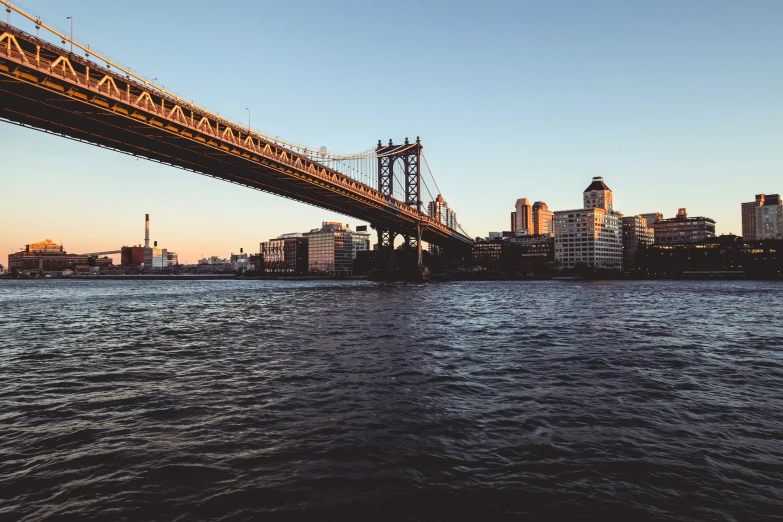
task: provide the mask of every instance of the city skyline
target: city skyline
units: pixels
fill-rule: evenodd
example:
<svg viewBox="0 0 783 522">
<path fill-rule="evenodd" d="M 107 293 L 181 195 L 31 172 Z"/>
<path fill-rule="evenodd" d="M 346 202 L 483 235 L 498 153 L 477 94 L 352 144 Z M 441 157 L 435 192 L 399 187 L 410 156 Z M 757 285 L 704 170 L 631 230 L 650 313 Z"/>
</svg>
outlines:
<svg viewBox="0 0 783 522">
<path fill-rule="evenodd" d="M 119 22 L 103 23 L 101 16 L 78 4 L 40 2 L 34 12 L 64 27 L 66 16 L 73 16 L 76 39 L 89 43 L 174 90 L 234 120 L 242 122 L 250 105 L 254 127 L 304 144 L 348 152 L 372 146 L 378 138 L 399 140 L 419 133 L 445 196 L 472 237 L 507 228 L 511 200 L 533 194 L 556 211 L 580 206 L 572 191 L 591 176 L 605 176 L 617 196 L 616 205 L 626 216 L 659 211 L 669 218 L 680 208 L 717 220 L 717 232 L 741 234 L 740 205 L 759 193 L 777 193 L 781 153 L 777 151 L 783 112 L 773 88 L 782 74 L 766 66 L 782 39 L 772 28 L 783 10 L 775 3 L 757 3 L 753 11 L 718 2 L 621 6 L 593 3 L 590 11 L 576 5 L 557 18 L 563 6 L 456 7 L 447 13 L 426 5 L 401 49 L 418 55 L 417 73 L 432 72 L 432 81 L 417 84 L 413 75 L 402 75 L 384 86 L 377 74 L 350 76 L 319 67 L 323 82 L 311 87 L 296 64 L 266 52 L 262 63 L 302 84 L 295 95 L 264 79 L 263 72 L 251 73 L 249 84 L 263 85 L 263 93 L 224 81 L 242 65 L 217 50 L 174 46 L 160 56 L 151 43 L 133 37 L 135 27 L 151 23 L 174 40 L 192 38 L 186 27 L 210 25 L 239 35 L 239 43 L 286 41 L 285 27 L 269 27 L 268 34 L 244 34 L 261 15 L 259 7 L 248 5 L 248 22 L 208 9 L 206 3 L 193 3 L 188 11 L 166 4 L 159 20 L 150 21 L 134 6 L 117 6 Z M 47 237 L 64 244 L 69 252 L 108 250 L 144 242 L 136 224 L 140 214 L 150 213 L 155 221 L 152 239 L 179 253 L 181 261 L 193 263 L 200 257 L 249 250 L 279 229 L 304 230 L 323 220 L 365 225 L 355 219 L 219 181 L 9 125 L 0 125 L 3 148 L 1 220 L 9 224 L 0 238 L 0 246 L 6 254 Z M 315 49 L 336 57 L 351 54 L 360 60 L 377 53 L 353 48 L 351 38 L 318 27 L 315 35 L 303 35 L 291 51 L 303 64 Z M 416 31 L 440 21 L 467 30 L 471 14 L 482 19 L 496 18 L 495 35 L 484 30 L 471 48 L 445 29 L 416 39 Z M 368 34 L 366 15 L 345 4 L 332 11 L 313 6 L 326 22 L 348 15 L 349 24 Z M 412 93 L 413 104 L 391 96 L 393 90 Z M 210 59 L 215 73 L 203 75 L 199 60 Z M 394 56 L 391 42 L 380 42 L 381 54 Z M 479 79 L 503 78 L 495 82 L 464 79 L 466 69 Z M 731 34 L 732 50 L 720 47 L 724 34 Z M 165 23 L 172 16 L 183 17 L 182 28 Z M 464 146 L 466 135 L 477 141 L 473 148 Z M 589 37 L 587 50 L 579 47 Z M 605 38 L 594 37 L 603 28 Z"/>
</svg>

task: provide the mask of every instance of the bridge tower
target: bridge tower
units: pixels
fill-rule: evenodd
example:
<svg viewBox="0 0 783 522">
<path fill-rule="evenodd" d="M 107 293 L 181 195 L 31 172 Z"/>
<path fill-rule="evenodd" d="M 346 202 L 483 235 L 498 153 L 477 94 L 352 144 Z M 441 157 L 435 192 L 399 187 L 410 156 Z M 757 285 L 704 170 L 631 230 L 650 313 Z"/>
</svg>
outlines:
<svg viewBox="0 0 783 522">
<path fill-rule="evenodd" d="M 420 166 L 422 146 L 419 137 L 411 144 L 406 136 L 404 143 L 400 145 L 394 145 L 392 139 L 385 147 L 379 139 L 376 149 L 378 157 L 378 189 L 381 194 L 390 198 L 394 199 L 395 163 L 402 167 L 401 175 L 404 181 L 404 203 L 422 212 L 421 185 L 421 171 Z M 376 226 L 378 237 L 378 255 L 379 265 L 393 267 L 394 263 L 394 238 L 401 232 L 380 226 Z M 421 226 L 417 224 L 417 229 L 415 235 L 408 231 L 402 232 L 405 248 L 408 253 L 416 252 L 418 268 L 422 266 L 421 240 Z"/>
</svg>

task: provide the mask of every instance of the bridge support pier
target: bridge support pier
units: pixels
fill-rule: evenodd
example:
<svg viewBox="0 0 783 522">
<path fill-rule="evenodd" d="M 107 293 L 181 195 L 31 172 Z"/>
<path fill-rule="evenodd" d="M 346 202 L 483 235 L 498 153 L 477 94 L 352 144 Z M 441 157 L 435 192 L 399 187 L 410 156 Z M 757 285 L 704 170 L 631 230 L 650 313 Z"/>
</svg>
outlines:
<svg viewBox="0 0 783 522">
<path fill-rule="evenodd" d="M 375 227 L 377 231 L 378 242 L 376 262 L 376 266 L 380 268 L 385 268 L 394 269 L 394 240 L 397 234 L 389 229 L 387 228 Z"/>
</svg>

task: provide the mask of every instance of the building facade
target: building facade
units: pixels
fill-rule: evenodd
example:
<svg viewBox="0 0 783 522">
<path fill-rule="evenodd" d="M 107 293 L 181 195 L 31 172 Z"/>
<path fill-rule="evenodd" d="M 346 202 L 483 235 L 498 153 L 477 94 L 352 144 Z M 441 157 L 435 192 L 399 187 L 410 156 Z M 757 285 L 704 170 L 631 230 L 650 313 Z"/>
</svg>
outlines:
<svg viewBox="0 0 783 522">
<path fill-rule="evenodd" d="M 285 271 L 292 274 L 299 275 L 307 275 L 309 272 L 308 247 L 309 245 L 308 238 L 298 233 L 296 234 L 287 234 L 283 236 L 283 255 Z"/>
<path fill-rule="evenodd" d="M 654 231 L 654 243 L 660 245 L 699 242 L 711 237 L 715 237 L 715 221 L 709 218 L 703 217 L 688 217 L 686 208 L 680 208 L 676 217 L 660 220 L 652 224 Z"/>
<path fill-rule="evenodd" d="M 585 208 L 572 210 L 558 211 L 554 213 L 555 231 L 555 263 L 557 269 L 573 268 L 579 265 L 594 268 L 621 270 L 623 259 L 623 244 L 621 214 L 613 211 L 613 193 L 600 177 L 594 177 L 591 183 L 583 193 L 583 202 Z"/>
<path fill-rule="evenodd" d="M 515 222 L 512 231 L 515 235 L 527 235 L 533 233 L 533 206 L 528 198 L 521 198 L 516 201 L 514 214 L 515 218 Z"/>
<path fill-rule="evenodd" d="M 162 249 L 157 247 L 157 241 L 153 247 L 144 247 L 144 268 L 163 268 L 168 266 L 168 258 L 167 249 Z"/>
<path fill-rule="evenodd" d="M 647 224 L 647 219 L 640 215 L 635 216 L 622 217 L 623 240 L 623 265 L 625 269 L 636 268 L 636 254 L 639 249 L 648 247 L 654 243 L 654 229 Z"/>
<path fill-rule="evenodd" d="M 428 212 L 429 216 L 437 220 L 437 221 L 451 229 L 457 229 L 457 222 L 456 213 L 448 207 L 447 203 L 440 193 L 438 194 L 435 200 L 430 202 L 428 206 Z"/>
<path fill-rule="evenodd" d="M 490 270 L 501 270 L 505 243 L 500 239 L 493 239 L 491 240 L 479 240 L 474 242 L 471 252 L 472 258 L 472 265 Z"/>
<path fill-rule="evenodd" d="M 776 194 L 757 194 L 754 201 L 750 202 L 741 203 L 742 219 L 742 233 L 744 239 L 750 241 L 763 238 L 757 236 L 758 231 L 757 226 L 757 216 L 761 213 L 759 209 L 766 206 L 776 206 L 782 203 L 780 195 Z"/>
<path fill-rule="evenodd" d="M 536 236 L 545 235 L 552 235 L 554 232 L 553 213 L 544 202 L 538 201 L 533 204 L 532 209 L 532 215 L 533 227 L 531 234 Z"/>
<path fill-rule="evenodd" d="M 315 229 L 308 233 L 308 264 L 309 272 L 314 275 L 326 275 L 345 276 L 352 275 L 354 246 L 351 230 L 338 222 L 323 222 L 320 229 Z"/>
<path fill-rule="evenodd" d="M 756 217 L 755 222 L 756 228 L 755 239 L 759 240 L 772 239 L 783 239 L 783 204 L 769 205 L 765 205 L 756 208 Z"/>
<path fill-rule="evenodd" d="M 285 252 L 285 240 L 281 237 L 264 242 L 260 242 L 260 252 L 263 262 L 264 272 L 269 273 L 286 273 Z"/>
<path fill-rule="evenodd" d="M 88 256 L 67 253 L 62 244 L 57 244 L 49 239 L 26 245 L 22 251 L 8 255 L 8 270 L 25 271 L 60 272 L 64 270 L 74 270 L 78 267 L 89 267 L 89 260 Z"/>
<path fill-rule="evenodd" d="M 656 212 L 652 213 L 647 213 L 639 214 L 639 216 L 645 218 L 647 222 L 647 226 L 650 227 L 656 222 L 663 220 L 663 214 L 660 212 Z"/>
</svg>

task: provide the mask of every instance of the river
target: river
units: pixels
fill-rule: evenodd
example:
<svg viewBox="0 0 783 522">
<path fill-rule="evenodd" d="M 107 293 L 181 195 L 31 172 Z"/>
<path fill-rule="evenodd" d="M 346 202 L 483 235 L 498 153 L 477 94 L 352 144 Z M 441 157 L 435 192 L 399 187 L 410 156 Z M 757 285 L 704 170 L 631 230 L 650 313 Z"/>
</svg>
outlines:
<svg viewBox="0 0 783 522">
<path fill-rule="evenodd" d="M 438 284 L 385 284 L 362 281 L 19 281 L 0 281 L 0 520 L 517 520 L 623 519 L 628 520 L 780 520 L 783 513 L 783 282 L 644 281 L 457 282 Z"/>
</svg>

